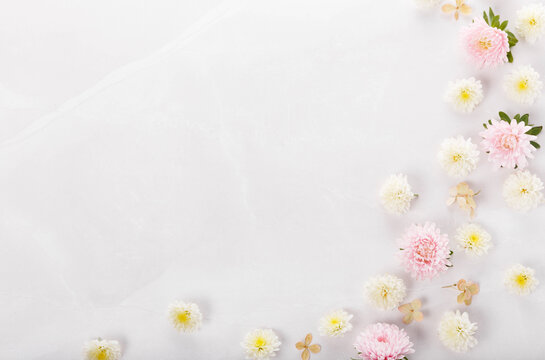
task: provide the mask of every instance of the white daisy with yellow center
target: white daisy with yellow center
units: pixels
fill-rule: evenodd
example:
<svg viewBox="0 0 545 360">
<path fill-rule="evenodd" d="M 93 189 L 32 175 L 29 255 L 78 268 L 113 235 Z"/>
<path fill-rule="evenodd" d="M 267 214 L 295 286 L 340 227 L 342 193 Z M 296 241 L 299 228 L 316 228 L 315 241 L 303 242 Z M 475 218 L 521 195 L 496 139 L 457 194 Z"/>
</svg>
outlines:
<svg viewBox="0 0 545 360">
<path fill-rule="evenodd" d="M 530 43 L 534 43 L 542 37 L 545 32 L 545 6 L 540 3 L 525 5 L 524 7 L 517 11 L 515 22 L 515 30 L 519 37 L 524 39 Z"/>
<path fill-rule="evenodd" d="M 442 142 L 437 157 L 442 168 L 446 170 L 449 176 L 457 178 L 465 177 L 476 168 L 479 158 L 479 152 L 476 144 L 474 144 L 470 138 L 466 139 L 459 135 L 458 137 L 448 138 Z"/>
<path fill-rule="evenodd" d="M 187 333 L 191 333 L 197 331 L 201 325 L 202 321 L 202 315 L 199 308 L 196 304 L 192 303 L 188 303 L 180 301 L 177 301 L 170 304 L 168 308 L 168 316 L 172 324 L 177 330 L 182 331 Z"/>
<path fill-rule="evenodd" d="M 513 209 L 522 212 L 526 212 L 535 208 L 544 203 L 544 185 L 541 179 L 528 171 L 516 171 L 509 176 L 504 183 L 503 188 L 503 196 L 508 206 Z"/>
<path fill-rule="evenodd" d="M 114 340 L 104 340 L 99 338 L 95 340 L 90 341 L 85 344 L 83 352 L 85 360 L 116 360 L 120 359 L 121 355 L 121 348 L 119 342 Z"/>
<path fill-rule="evenodd" d="M 467 351 L 477 345 L 478 341 L 474 336 L 477 330 L 477 324 L 470 321 L 469 316 L 467 312 L 461 313 L 457 310 L 456 312 L 449 311 L 444 314 L 439 324 L 438 331 L 439 338 L 443 345 L 453 351 L 462 353 Z"/>
<path fill-rule="evenodd" d="M 402 279 L 390 274 L 386 274 L 384 275 L 371 278 L 364 284 L 364 295 L 368 302 L 375 307 L 382 310 L 391 310 L 397 308 L 406 297 L 406 287 Z"/>
<path fill-rule="evenodd" d="M 510 73 L 504 78 L 504 89 L 508 97 L 517 103 L 530 105 L 534 103 L 541 93 L 543 86 L 540 76 L 530 65 L 526 66 L 521 66 Z"/>
<path fill-rule="evenodd" d="M 535 276 L 535 271 L 531 268 L 519 264 L 515 264 L 505 272 L 504 283 L 507 288 L 509 292 L 519 295 L 527 295 L 534 291 L 539 283 L 538 279 Z"/>
<path fill-rule="evenodd" d="M 275 352 L 278 352 L 281 344 L 276 334 L 270 329 L 255 329 L 247 334 L 244 340 L 241 344 L 245 351 L 247 359 L 258 360 L 267 360 L 276 355 Z"/>
<path fill-rule="evenodd" d="M 481 82 L 473 77 L 461 79 L 449 82 L 445 94 L 445 101 L 451 105 L 457 111 L 465 113 L 469 113 L 473 111 L 477 105 L 481 103 L 484 97 L 483 90 Z"/>
<path fill-rule="evenodd" d="M 353 315 L 348 313 L 342 309 L 340 310 L 336 310 L 329 313 L 321 318 L 320 321 L 319 331 L 322 336 L 341 337 L 352 329 L 352 325 L 350 321 L 353 317 Z"/>
<path fill-rule="evenodd" d="M 487 253 L 492 246 L 491 238 L 490 234 L 486 231 L 480 226 L 476 224 L 470 223 L 462 226 L 457 229 L 457 233 L 455 239 L 459 247 L 464 250 L 466 254 L 476 256 L 481 256 Z"/>
<path fill-rule="evenodd" d="M 412 191 L 411 187 L 407 180 L 407 176 L 403 174 L 396 174 L 388 177 L 382 186 L 379 194 L 382 204 L 387 212 L 398 215 L 407 213 L 410 208 L 411 202 L 416 196 Z"/>
</svg>

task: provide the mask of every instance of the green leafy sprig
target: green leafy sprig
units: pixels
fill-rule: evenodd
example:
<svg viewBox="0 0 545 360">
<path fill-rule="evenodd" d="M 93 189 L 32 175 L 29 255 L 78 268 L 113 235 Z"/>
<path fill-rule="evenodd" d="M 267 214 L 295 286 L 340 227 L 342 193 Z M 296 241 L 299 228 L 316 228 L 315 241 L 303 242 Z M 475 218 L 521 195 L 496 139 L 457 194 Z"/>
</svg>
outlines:
<svg viewBox="0 0 545 360">
<path fill-rule="evenodd" d="M 514 119 L 518 123 L 523 123 L 527 126 L 532 127 L 525 134 L 536 136 L 540 134 L 542 130 L 543 126 L 535 126 L 529 123 L 529 114 L 522 114 L 524 115 L 516 114 L 512 119 L 504 112 L 499 111 L 499 116 L 501 121 L 505 121 L 510 124 Z M 539 143 L 533 141 L 529 141 L 534 148 L 539 149 L 540 147 Z M 488 123 L 483 123 L 484 128 L 488 130 L 488 125 L 492 125 L 492 121 L 488 119 Z"/>
<path fill-rule="evenodd" d="M 518 42 L 518 40 L 514 34 L 510 31 L 506 29 L 508 24 L 508 20 L 504 20 L 503 22 L 500 22 L 500 16 L 494 14 L 492 8 L 489 8 L 489 12 L 483 11 L 483 18 L 486 23 L 490 26 L 499 29 L 503 31 L 507 34 L 510 51 L 507 54 L 507 56 L 509 63 L 513 63 L 513 56 L 511 50 L 511 48 L 515 46 Z"/>
</svg>

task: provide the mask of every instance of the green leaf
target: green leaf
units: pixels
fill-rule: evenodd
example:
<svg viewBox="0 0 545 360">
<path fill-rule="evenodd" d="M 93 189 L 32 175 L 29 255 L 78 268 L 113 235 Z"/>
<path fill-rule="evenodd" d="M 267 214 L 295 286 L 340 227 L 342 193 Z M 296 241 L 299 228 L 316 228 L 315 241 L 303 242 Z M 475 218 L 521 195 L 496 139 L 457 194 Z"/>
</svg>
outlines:
<svg viewBox="0 0 545 360">
<path fill-rule="evenodd" d="M 485 129 L 488 129 L 488 125 L 487 127 L 486 123 L 484 123 L 482 124 Z"/>
<path fill-rule="evenodd" d="M 540 147 L 540 146 L 537 142 L 533 141 L 530 141 L 531 145 L 535 147 L 533 148 L 539 149 Z"/>
<path fill-rule="evenodd" d="M 500 110 L 499 115 L 500 119 L 509 123 L 511 123 L 511 120 L 508 115 L 504 112 L 501 112 Z M 515 117 L 516 119 L 516 116 Z"/>
<path fill-rule="evenodd" d="M 537 126 L 530 129 L 530 130 L 526 132 L 526 134 L 533 135 L 538 135 L 542 130 L 542 126 Z"/>
<path fill-rule="evenodd" d="M 529 114 L 524 114 L 520 119 L 520 121 L 526 123 L 524 124 L 528 125 L 529 118 Z"/>
<path fill-rule="evenodd" d="M 488 120 L 488 122 L 491 126 L 492 124 L 492 120 Z"/>
<path fill-rule="evenodd" d="M 507 54 L 508 62 L 511 63 L 512 63 L 514 59 L 513 58 L 512 52 L 510 50 Z"/>
<path fill-rule="evenodd" d="M 488 25 L 490 25 L 489 22 L 489 21 L 486 11 L 483 11 L 483 18 Z"/>
<path fill-rule="evenodd" d="M 500 17 L 501 16 L 497 15 L 493 18 L 491 26 L 497 28 L 501 27 L 500 26 L 500 20 L 499 22 Z"/>
<path fill-rule="evenodd" d="M 499 28 L 502 30 L 505 30 L 508 24 L 508 20 L 506 20 L 502 22 Z"/>
</svg>

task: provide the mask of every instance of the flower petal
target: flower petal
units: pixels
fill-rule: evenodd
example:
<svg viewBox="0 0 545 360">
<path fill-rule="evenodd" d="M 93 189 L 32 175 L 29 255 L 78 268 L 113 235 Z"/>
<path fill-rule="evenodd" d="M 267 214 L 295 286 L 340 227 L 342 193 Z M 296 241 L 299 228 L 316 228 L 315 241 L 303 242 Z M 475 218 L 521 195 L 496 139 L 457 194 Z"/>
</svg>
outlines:
<svg viewBox="0 0 545 360">
<path fill-rule="evenodd" d="M 414 312 L 414 313 L 413 317 L 416 322 L 419 322 L 423 320 L 423 316 L 424 317 L 422 312 L 418 311 Z"/>
<path fill-rule="evenodd" d="M 409 324 L 413 321 L 413 314 L 412 312 L 404 316 L 402 320 L 403 322 L 404 323 L 408 325 Z"/>
<path fill-rule="evenodd" d="M 310 353 L 308 349 L 306 348 L 305 348 L 302 353 L 301 356 L 302 360 L 309 360 L 310 358 Z"/>
<path fill-rule="evenodd" d="M 309 346 L 312 342 L 312 338 L 313 338 L 311 333 L 310 333 L 306 335 L 305 340 L 305 345 Z"/>
<path fill-rule="evenodd" d="M 422 306 L 422 304 L 420 300 L 418 299 L 416 299 L 414 300 L 410 303 L 413 309 L 416 310 L 420 309 Z"/>
<path fill-rule="evenodd" d="M 320 352 L 321 350 L 321 346 L 318 344 L 313 344 L 309 346 L 309 350 L 313 353 L 315 353 L 315 354 Z"/>
<path fill-rule="evenodd" d="M 460 12 L 465 15 L 468 15 L 472 13 L 472 9 L 469 5 L 465 4 L 462 4 L 460 8 Z"/>
<path fill-rule="evenodd" d="M 305 346 L 302 342 L 297 342 L 295 345 L 296 349 L 298 350 L 302 350 L 306 347 Z"/>
<path fill-rule="evenodd" d="M 456 8 L 454 5 L 450 4 L 446 4 L 441 7 L 443 8 L 441 8 L 444 13 L 449 13 L 457 9 Z"/>
</svg>

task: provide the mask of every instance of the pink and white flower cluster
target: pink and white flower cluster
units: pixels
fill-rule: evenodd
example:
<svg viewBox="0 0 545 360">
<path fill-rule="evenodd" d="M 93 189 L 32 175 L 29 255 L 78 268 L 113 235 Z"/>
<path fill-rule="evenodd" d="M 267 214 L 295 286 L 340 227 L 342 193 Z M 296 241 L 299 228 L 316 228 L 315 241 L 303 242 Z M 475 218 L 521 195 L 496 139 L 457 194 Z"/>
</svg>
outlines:
<svg viewBox="0 0 545 360">
<path fill-rule="evenodd" d="M 471 61 L 480 67 L 494 67 L 508 61 L 507 55 L 510 50 L 507 32 L 488 25 L 482 18 L 476 18 L 471 25 L 464 28 L 461 32 L 461 37 L 462 45 Z"/>
<path fill-rule="evenodd" d="M 528 158 L 533 158 L 532 154 L 536 149 L 530 142 L 537 138 L 533 135 L 525 134 L 532 128 L 523 122 L 518 122 L 514 120 L 509 123 L 503 120 L 492 120 L 490 125 L 488 125 L 486 130 L 482 131 L 480 134 L 483 139 L 481 143 L 483 150 L 488 153 L 488 158 L 498 167 L 503 167 L 512 169 L 516 167 L 522 169 L 526 167 L 528 163 Z"/>
<path fill-rule="evenodd" d="M 377 323 L 367 327 L 358 337 L 354 345 L 360 358 L 366 360 L 396 360 L 403 359 L 406 355 L 414 353 L 413 345 L 405 331 L 392 324 Z"/>
<path fill-rule="evenodd" d="M 426 279 L 430 279 L 447 270 L 447 266 L 450 265 L 449 259 L 450 251 L 448 246 L 449 240 L 447 235 L 441 233 L 434 223 L 426 223 L 423 225 L 413 225 L 407 229 L 405 233 L 399 241 L 399 246 L 401 250 L 399 257 L 406 272 L 410 273 L 413 277 L 419 280 Z"/>
</svg>

